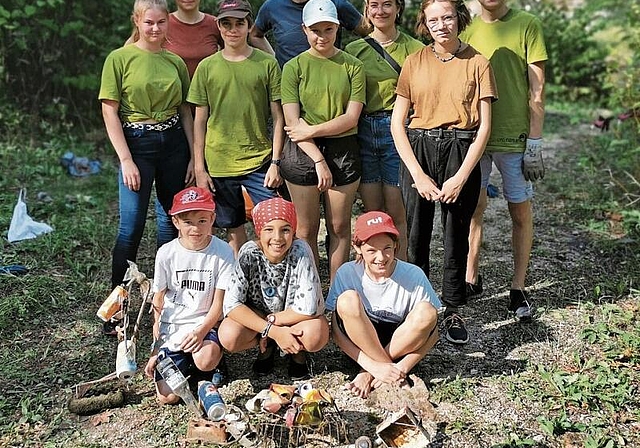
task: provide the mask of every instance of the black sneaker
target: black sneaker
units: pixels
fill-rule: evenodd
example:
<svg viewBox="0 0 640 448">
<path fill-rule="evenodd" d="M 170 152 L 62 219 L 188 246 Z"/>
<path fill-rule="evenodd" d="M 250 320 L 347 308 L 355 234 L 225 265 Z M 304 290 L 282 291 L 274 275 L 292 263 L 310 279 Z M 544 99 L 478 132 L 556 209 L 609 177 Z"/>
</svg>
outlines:
<svg viewBox="0 0 640 448">
<path fill-rule="evenodd" d="M 451 342 L 455 344 L 466 344 L 469 340 L 469 335 L 467 329 L 466 329 L 464 320 L 456 313 L 451 313 L 445 317 L 443 323 L 445 335 L 446 339 Z"/>
<path fill-rule="evenodd" d="M 275 341 L 269 340 L 265 352 L 259 353 L 256 359 L 253 364 L 252 369 L 258 376 L 263 376 L 267 375 L 273 371 L 275 361 L 274 361 L 276 350 L 276 346 Z"/>
<path fill-rule="evenodd" d="M 531 304 L 528 292 L 518 289 L 510 289 L 510 304 L 508 309 L 514 313 L 516 320 L 523 322 L 528 322 L 532 320 L 533 314 L 533 307 Z"/>
<path fill-rule="evenodd" d="M 302 352 L 300 354 L 304 355 L 304 362 L 300 363 L 296 362 L 293 355 L 290 356 L 289 362 L 288 373 L 292 381 L 296 381 L 308 379 L 310 378 L 310 373 L 308 365 L 308 359 L 306 353 Z"/>
<path fill-rule="evenodd" d="M 483 280 L 481 275 L 478 275 L 477 279 L 477 283 L 473 284 L 466 281 L 466 299 L 469 300 L 473 299 L 477 299 L 481 297 L 483 293 Z"/>
</svg>

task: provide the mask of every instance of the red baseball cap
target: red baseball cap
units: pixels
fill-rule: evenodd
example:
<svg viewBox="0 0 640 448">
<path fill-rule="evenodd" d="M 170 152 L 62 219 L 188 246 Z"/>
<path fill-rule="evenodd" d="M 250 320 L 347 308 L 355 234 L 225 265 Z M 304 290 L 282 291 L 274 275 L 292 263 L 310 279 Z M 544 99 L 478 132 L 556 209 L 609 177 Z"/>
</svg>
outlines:
<svg viewBox="0 0 640 448">
<path fill-rule="evenodd" d="M 353 239 L 354 243 L 365 242 L 372 237 L 376 235 L 386 233 L 399 236 L 399 232 L 395 226 L 391 217 L 387 214 L 381 211 L 372 211 L 363 214 L 357 218 L 353 235 Z"/>
<path fill-rule="evenodd" d="M 196 187 L 188 187 L 175 195 L 173 201 L 172 207 L 169 213 L 171 216 L 190 211 L 208 211 L 215 212 L 215 203 L 211 192 L 207 189 Z"/>
</svg>

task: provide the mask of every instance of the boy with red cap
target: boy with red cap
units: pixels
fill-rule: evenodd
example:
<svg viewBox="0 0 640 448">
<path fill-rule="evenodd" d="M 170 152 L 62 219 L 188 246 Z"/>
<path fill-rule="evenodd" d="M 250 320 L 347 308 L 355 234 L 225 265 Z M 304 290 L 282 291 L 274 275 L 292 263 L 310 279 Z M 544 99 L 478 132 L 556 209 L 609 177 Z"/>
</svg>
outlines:
<svg viewBox="0 0 640 448">
<path fill-rule="evenodd" d="M 441 306 L 441 302 L 423 271 L 416 266 L 396 258 L 399 233 L 390 216 L 380 210 L 362 214 L 356 221 L 352 244 L 356 252 L 356 260 L 345 263 L 339 268 L 331 285 L 326 304 L 327 309 L 332 311 L 332 332 L 335 341 L 348 356 L 358 363 L 362 370 L 347 386 L 354 395 L 366 398 L 371 390 L 384 384 L 405 385 L 407 376 L 412 368 L 422 359 L 438 340 L 437 325 L 437 311 Z"/>
<path fill-rule="evenodd" d="M 162 404 L 178 403 L 179 399 L 155 370 L 156 362 L 169 355 L 185 376 L 213 372 L 221 360 L 222 352 L 216 328 L 222 317 L 222 306 L 224 294 L 228 284 L 234 261 L 233 251 L 229 245 L 211 234 L 215 213 L 215 204 L 211 193 L 208 189 L 189 187 L 176 194 L 170 212 L 174 226 L 178 229 L 179 236 L 159 249 L 156 256 L 153 286 L 155 293 L 153 299 L 154 322 L 153 329 L 155 343 L 151 356 L 145 368 L 147 376 L 155 378 L 157 399 Z"/>
<path fill-rule="evenodd" d="M 323 314 L 324 304 L 319 277 L 310 247 L 304 240 L 294 238 L 297 220 L 294 204 L 281 198 L 274 198 L 259 203 L 253 208 L 252 216 L 258 239 L 244 244 L 240 250 L 224 300 L 224 310 L 225 318 L 220 326 L 219 335 L 223 347 L 231 352 L 239 352 L 259 345 L 260 353 L 253 365 L 254 373 L 264 376 L 273 370 L 276 345 L 284 352 L 290 355 L 289 375 L 293 381 L 310 376 L 305 352 L 316 352 L 325 346 L 329 338 L 328 322 Z"/>
</svg>

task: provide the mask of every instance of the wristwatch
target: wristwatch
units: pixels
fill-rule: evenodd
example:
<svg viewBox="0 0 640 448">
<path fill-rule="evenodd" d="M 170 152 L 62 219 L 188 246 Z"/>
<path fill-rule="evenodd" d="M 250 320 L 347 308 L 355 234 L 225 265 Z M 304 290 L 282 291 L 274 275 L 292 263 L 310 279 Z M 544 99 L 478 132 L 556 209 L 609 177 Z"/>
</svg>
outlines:
<svg viewBox="0 0 640 448">
<path fill-rule="evenodd" d="M 281 164 L 281 159 L 272 159 L 271 162 L 272 165 L 280 166 Z"/>
</svg>

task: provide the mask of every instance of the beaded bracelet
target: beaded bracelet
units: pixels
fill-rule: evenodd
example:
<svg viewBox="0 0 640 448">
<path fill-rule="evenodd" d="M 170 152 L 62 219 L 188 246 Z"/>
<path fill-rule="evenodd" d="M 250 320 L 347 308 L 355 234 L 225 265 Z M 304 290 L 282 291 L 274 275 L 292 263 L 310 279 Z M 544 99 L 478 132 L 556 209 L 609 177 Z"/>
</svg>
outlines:
<svg viewBox="0 0 640 448">
<path fill-rule="evenodd" d="M 314 161 L 314 164 L 318 164 L 326 160 L 324 158 L 317 161 Z"/>
</svg>

